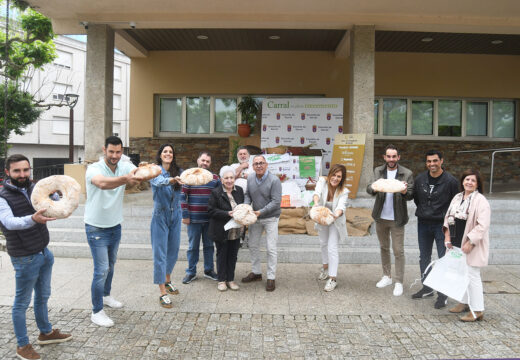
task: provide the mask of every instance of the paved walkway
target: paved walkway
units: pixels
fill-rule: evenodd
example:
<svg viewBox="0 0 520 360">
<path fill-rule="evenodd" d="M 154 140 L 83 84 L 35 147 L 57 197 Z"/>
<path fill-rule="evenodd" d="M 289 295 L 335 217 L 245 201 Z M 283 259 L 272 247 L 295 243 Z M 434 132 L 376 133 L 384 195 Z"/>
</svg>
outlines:
<svg viewBox="0 0 520 360">
<path fill-rule="evenodd" d="M 158 289 L 152 283 L 152 261 L 123 260 L 117 263 L 112 295 L 126 304 L 122 310 L 106 310 L 117 325 L 108 329 L 98 327 L 90 323 L 90 286 L 92 267 L 90 259 L 57 258 L 54 265 L 53 292 L 50 302 L 50 318 L 54 326 L 74 334 L 73 342 L 34 348 L 46 359 L 192 359 L 225 358 L 314 359 L 331 358 L 392 359 L 477 358 L 520 358 L 520 265 L 487 267 L 483 272 L 486 307 L 485 321 L 469 324 L 461 323 L 456 315 L 433 308 L 434 298 L 412 301 L 409 296 L 419 288 L 407 288 L 419 272 L 417 266 L 408 266 L 405 281 L 405 294 L 400 298 L 393 297 L 391 287 L 376 290 L 375 283 L 380 277 L 380 265 L 340 265 L 337 289 L 331 293 L 322 292 L 324 283 L 316 280 L 319 265 L 297 264 L 282 264 L 278 265 L 277 290 L 272 293 L 265 292 L 265 281 L 241 286 L 240 291 L 219 293 L 216 289 L 216 282 L 201 278 L 188 285 L 180 284 L 186 262 L 178 262 L 173 278 L 181 293 L 172 297 L 174 308 L 169 310 L 158 307 Z M 0 252 L 0 359 L 14 359 L 15 340 L 11 322 L 11 308 L 14 291 L 14 274 L 8 255 Z M 28 327 L 34 345 L 38 333 L 32 312 L 28 312 Z M 248 264 L 239 263 L 236 272 L 239 278 L 248 273 Z"/>
</svg>

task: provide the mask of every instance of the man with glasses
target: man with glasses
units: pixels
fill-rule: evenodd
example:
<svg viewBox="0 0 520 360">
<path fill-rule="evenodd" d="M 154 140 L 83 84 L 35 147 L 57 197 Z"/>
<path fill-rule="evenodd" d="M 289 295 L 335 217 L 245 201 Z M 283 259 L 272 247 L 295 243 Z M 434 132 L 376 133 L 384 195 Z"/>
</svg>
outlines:
<svg viewBox="0 0 520 360">
<path fill-rule="evenodd" d="M 420 253 L 420 261 L 421 279 L 423 282 L 426 277 L 425 271 L 431 260 L 433 243 L 436 243 L 438 258 L 445 256 L 445 249 L 443 227 L 444 217 L 452 199 L 456 195 L 459 190 L 459 185 L 457 179 L 449 173 L 443 169 L 443 157 L 441 152 L 437 150 L 430 150 L 425 154 L 427 171 L 423 172 L 416 177 L 413 194 L 415 203 L 417 207 L 415 215 L 418 217 L 418 242 Z M 433 290 L 427 286 L 423 286 L 421 290 L 411 296 L 414 299 L 421 299 L 426 297 L 433 296 Z M 447 305 L 447 297 L 439 292 L 434 307 L 439 310 Z"/>
<path fill-rule="evenodd" d="M 266 234 L 267 262 L 267 278 L 266 291 L 275 291 L 275 279 L 277 259 L 278 224 L 281 211 L 281 183 L 278 177 L 270 173 L 267 169 L 267 163 L 265 157 L 261 155 L 256 155 L 253 160 L 253 167 L 255 172 L 255 176 L 248 176 L 247 181 L 247 190 L 245 194 L 245 204 L 251 204 L 258 218 L 257 222 L 249 226 L 249 247 L 251 256 L 252 270 L 247 276 L 242 279 L 242 283 L 247 283 L 262 280 L 262 271 L 260 259 L 260 251 L 259 246 L 262 233 L 264 230 Z"/>
</svg>

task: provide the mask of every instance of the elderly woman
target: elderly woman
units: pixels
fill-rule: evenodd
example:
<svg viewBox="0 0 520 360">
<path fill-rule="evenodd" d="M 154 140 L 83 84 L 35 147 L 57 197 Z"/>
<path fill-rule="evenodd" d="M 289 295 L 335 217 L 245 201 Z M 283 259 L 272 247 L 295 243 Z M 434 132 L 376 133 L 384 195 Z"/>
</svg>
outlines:
<svg viewBox="0 0 520 360">
<path fill-rule="evenodd" d="M 232 290 L 238 290 L 239 287 L 234 280 L 234 275 L 242 228 L 233 228 L 225 231 L 224 225 L 232 218 L 233 210 L 237 205 L 244 202 L 244 193 L 241 187 L 235 185 L 235 170 L 229 166 L 224 166 L 220 171 L 222 186 L 218 186 L 214 188 L 209 199 L 208 208 L 210 219 L 208 232 L 215 243 L 217 250 L 216 258 L 218 277 L 217 289 L 224 292 L 228 287 Z"/>
<path fill-rule="evenodd" d="M 345 187 L 346 171 L 345 165 L 335 164 L 330 168 L 327 178 L 321 176 L 316 185 L 315 191 L 313 195 L 314 206 L 325 206 L 331 210 L 335 219 L 331 225 L 327 226 L 317 224 L 321 246 L 323 266 L 319 275 L 318 279 L 323 280 L 328 279 L 323 290 L 329 292 L 335 289 L 337 284 L 336 279 L 339 260 L 338 243 L 342 240 L 346 240 L 347 236 L 346 219 L 345 214 L 349 190 Z"/>
<path fill-rule="evenodd" d="M 179 176 L 182 171 L 177 165 L 175 161 L 175 156 L 173 145 L 169 144 L 162 144 L 157 153 L 156 162 L 162 169 L 162 173 L 151 181 L 154 205 L 154 209 L 151 224 L 151 240 L 153 253 L 154 267 L 154 273 L 153 278 L 154 284 L 158 284 L 161 295 L 159 299 L 160 305 L 166 308 L 172 308 L 172 302 L 167 294 L 178 294 L 178 290 L 171 282 L 171 273 L 177 261 L 180 243 L 180 235 L 182 215 L 180 206 L 181 182 Z"/>
<path fill-rule="evenodd" d="M 488 265 L 489 249 L 490 206 L 483 194 L 483 184 L 480 174 L 477 170 L 465 170 L 460 179 L 463 191 L 454 196 L 445 217 L 444 224 L 445 244 L 450 250 L 453 246 L 460 247 L 465 254 L 468 268 L 469 283 L 464 301 L 448 311 L 455 313 L 460 313 L 472 310 L 460 319 L 466 322 L 471 322 L 483 319 L 484 305 L 483 288 L 480 273 L 480 268 Z"/>
</svg>

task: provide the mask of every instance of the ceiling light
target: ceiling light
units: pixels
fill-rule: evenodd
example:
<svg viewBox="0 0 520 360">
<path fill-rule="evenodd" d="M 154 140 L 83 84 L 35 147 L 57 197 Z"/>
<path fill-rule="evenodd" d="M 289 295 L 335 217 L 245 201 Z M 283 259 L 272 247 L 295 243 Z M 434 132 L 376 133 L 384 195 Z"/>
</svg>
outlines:
<svg viewBox="0 0 520 360">
<path fill-rule="evenodd" d="M 425 43 L 433 41 L 433 38 L 429 37 L 425 37 L 420 40 L 423 42 L 427 42 Z"/>
<path fill-rule="evenodd" d="M 208 38 L 208 36 L 204 35 L 197 35 L 197 39 L 202 40 L 207 40 Z"/>
<path fill-rule="evenodd" d="M 279 40 L 280 38 L 280 36 L 276 35 L 273 35 L 269 36 L 269 39 L 272 40 Z"/>
<path fill-rule="evenodd" d="M 492 43 L 490 44 L 496 45 L 501 44 L 504 42 L 501 40 L 494 40 L 490 42 Z"/>
</svg>

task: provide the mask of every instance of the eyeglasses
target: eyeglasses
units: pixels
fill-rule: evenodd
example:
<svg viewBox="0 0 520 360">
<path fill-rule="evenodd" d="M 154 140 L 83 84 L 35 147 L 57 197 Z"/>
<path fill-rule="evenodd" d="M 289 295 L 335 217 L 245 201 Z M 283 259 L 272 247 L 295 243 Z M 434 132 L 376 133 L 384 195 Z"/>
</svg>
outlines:
<svg viewBox="0 0 520 360">
<path fill-rule="evenodd" d="M 266 164 L 265 162 L 257 162 L 253 163 L 253 166 L 262 166 Z"/>
</svg>

